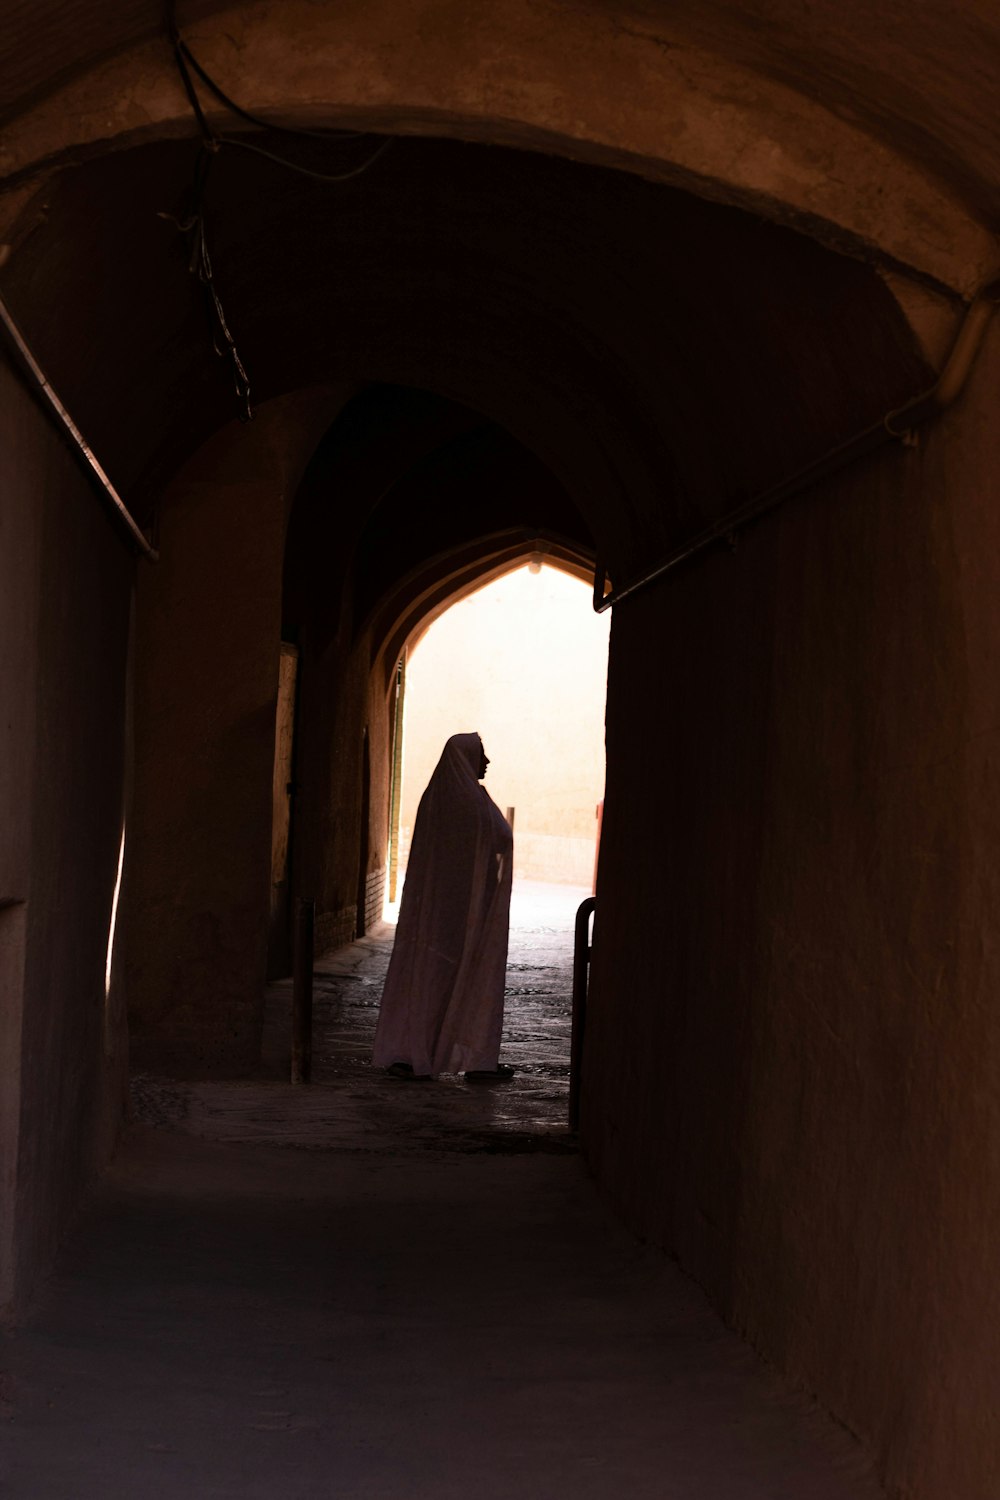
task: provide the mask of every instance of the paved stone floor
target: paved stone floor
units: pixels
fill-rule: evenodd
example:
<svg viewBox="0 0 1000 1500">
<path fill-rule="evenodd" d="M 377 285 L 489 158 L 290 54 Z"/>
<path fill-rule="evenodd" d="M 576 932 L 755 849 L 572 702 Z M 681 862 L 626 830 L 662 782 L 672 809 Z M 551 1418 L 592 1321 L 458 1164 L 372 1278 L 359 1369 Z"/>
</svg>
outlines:
<svg viewBox="0 0 1000 1500">
<path fill-rule="evenodd" d="M 133 1100 L 138 1120 L 214 1140 L 385 1153 L 569 1151 L 575 1149 L 567 1127 L 572 930 L 576 909 L 587 893 L 572 887 L 526 884 L 514 890 L 502 1058 L 517 1068 L 515 1080 L 504 1086 L 466 1084 L 461 1075 L 443 1077 L 430 1084 L 401 1082 L 372 1067 L 370 1054 L 382 985 L 395 929 L 384 923 L 372 936 L 317 962 L 314 983 L 314 1058 L 312 1087 L 290 1085 L 290 981 L 273 985 L 268 992 L 261 1081 L 254 1083 L 187 1083 L 143 1077 L 133 1080 Z"/>
<path fill-rule="evenodd" d="M 510 1500 L 873 1500 L 879 1493 L 853 1440 L 765 1368 L 715 1317 L 698 1291 L 662 1254 L 636 1243 L 609 1213 L 590 1183 L 565 1126 L 571 921 L 581 892 L 527 888 L 515 900 L 504 1055 L 520 1070 L 512 1085 L 404 1084 L 372 1070 L 368 1056 L 391 929 L 321 963 L 316 989 L 316 1082 L 306 1089 L 286 1085 L 288 987 L 271 990 L 262 1079 L 241 1085 L 135 1080 L 136 1118 L 118 1159 L 30 1317 L 5 1337 L 0 1382 L 0 1489 L 13 1500 L 197 1500 L 238 1496 L 253 1500 Z"/>
</svg>

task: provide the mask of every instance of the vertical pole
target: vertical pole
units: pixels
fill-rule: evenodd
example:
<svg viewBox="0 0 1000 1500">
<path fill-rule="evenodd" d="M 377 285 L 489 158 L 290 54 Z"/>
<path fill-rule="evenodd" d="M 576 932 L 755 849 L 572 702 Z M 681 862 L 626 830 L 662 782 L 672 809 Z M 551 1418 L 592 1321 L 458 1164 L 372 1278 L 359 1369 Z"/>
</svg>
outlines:
<svg viewBox="0 0 1000 1500">
<path fill-rule="evenodd" d="M 311 1074 L 312 1032 L 312 1007 L 315 903 L 313 899 L 299 897 L 295 903 L 293 967 L 291 1073 L 291 1083 L 296 1084 L 309 1083 Z"/>
<path fill-rule="evenodd" d="M 397 893 L 399 829 L 401 794 L 403 742 L 403 711 L 406 675 L 406 656 L 405 651 L 399 661 L 397 668 L 392 747 L 392 764 L 390 798 L 389 859 L 389 901 L 395 902 Z"/>
<path fill-rule="evenodd" d="M 596 897 L 590 896 L 581 903 L 576 914 L 573 974 L 569 1098 L 568 1108 L 570 1129 L 574 1131 L 579 1127 L 581 1080 L 590 956 L 590 918 L 596 907 Z"/>
<path fill-rule="evenodd" d="M 602 831 L 604 806 L 603 797 L 596 805 L 595 815 L 597 823 L 592 890 L 596 893 L 596 889 Z"/>
</svg>

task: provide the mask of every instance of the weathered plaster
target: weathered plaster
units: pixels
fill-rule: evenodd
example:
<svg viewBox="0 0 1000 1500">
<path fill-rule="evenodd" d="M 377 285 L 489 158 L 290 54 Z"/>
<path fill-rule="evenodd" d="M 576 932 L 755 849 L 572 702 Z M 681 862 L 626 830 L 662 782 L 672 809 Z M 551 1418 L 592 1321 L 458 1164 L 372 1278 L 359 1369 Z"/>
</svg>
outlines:
<svg viewBox="0 0 1000 1500">
<path fill-rule="evenodd" d="M 994 328 L 965 398 L 911 450 L 890 450 L 748 531 L 735 553 L 716 552 L 620 607 L 613 624 L 608 719 L 609 764 L 584 1102 L 584 1137 L 597 1174 L 637 1228 L 673 1250 L 738 1328 L 874 1448 L 892 1494 L 990 1500 L 1000 1466 L 993 1389 L 1000 1309 L 993 1259 L 1000 1230 L 1000 1109 L 994 1004 L 1000 977 L 997 792 L 998 457 L 992 398 L 1000 372 L 1000 330 Z"/>
<path fill-rule="evenodd" d="M 4 831 L 0 844 L 0 1092 L 0 1308 L 13 1294 L 17 1259 L 15 1200 L 20 1119 L 22 1028 L 26 930 L 25 903 L 29 895 L 31 870 L 30 811 L 34 785 L 36 695 L 32 669 L 38 646 L 38 631 L 41 516 L 38 506 L 17 502 L 36 480 L 42 465 L 45 432 L 8 365 L 0 365 L 0 409 L 6 414 L 3 464 L 5 500 L 0 510 L 0 638 L 4 643 L 5 666 L 0 676 L 0 824 Z"/>
<path fill-rule="evenodd" d="M 136 664 L 136 762 L 127 907 L 128 990 L 134 1037 L 133 1053 L 140 1065 L 172 1066 L 183 1071 L 239 1070 L 256 1063 L 267 946 L 274 734 L 280 641 L 282 557 L 287 510 L 301 468 L 341 397 L 321 389 L 264 407 L 250 428 L 226 428 L 184 469 L 163 509 L 159 564 L 139 576 Z"/>
<path fill-rule="evenodd" d="M 253 112 L 289 123 L 359 127 L 391 134 L 439 135 L 551 152 L 634 171 L 796 226 L 834 245 L 882 258 L 967 296 L 993 268 L 996 242 L 943 183 L 845 116 L 823 107 L 806 94 L 683 39 L 620 24 L 602 7 L 540 6 L 532 0 L 511 0 L 460 15 L 439 0 L 385 0 L 363 6 L 325 7 L 302 0 L 266 1 L 206 17 L 185 34 L 202 62 L 232 96 Z M 0 169 L 8 177 L 36 170 L 52 159 L 192 130 L 190 111 L 165 36 L 103 62 L 8 124 Z"/>
<path fill-rule="evenodd" d="M 105 961 L 124 795 L 125 681 L 132 557 L 111 524 L 91 483 L 9 368 L 0 366 L 4 433 L 0 560 L 4 650 L 0 818 L 4 831 L 0 897 L 15 904 L 0 911 L 0 1067 L 0 1223 L 0 1304 L 23 1296 L 46 1269 L 89 1181 L 106 1159 L 123 1112 L 124 1036 L 110 1034 L 105 1011 Z"/>
</svg>

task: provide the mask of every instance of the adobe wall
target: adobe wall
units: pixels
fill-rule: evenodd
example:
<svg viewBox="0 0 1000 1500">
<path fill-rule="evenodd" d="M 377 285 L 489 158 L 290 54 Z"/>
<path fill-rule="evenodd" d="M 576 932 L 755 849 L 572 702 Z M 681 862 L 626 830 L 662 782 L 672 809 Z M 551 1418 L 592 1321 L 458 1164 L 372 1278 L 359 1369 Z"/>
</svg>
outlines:
<svg viewBox="0 0 1000 1500">
<path fill-rule="evenodd" d="M 300 634 L 300 687 L 291 850 L 293 891 L 315 901 L 315 952 L 321 955 L 349 943 L 381 919 L 384 902 L 387 856 L 391 725 L 382 672 L 372 672 L 370 636 L 352 640 L 348 627 L 326 649 L 318 647 L 306 629 Z M 369 775 L 367 810 L 363 791 L 366 728 Z M 367 833 L 362 826 L 367 812 Z"/>
<path fill-rule="evenodd" d="M 1000 1287 L 995 1272 L 1000 1235 L 1000 1035 L 995 1012 L 1000 983 L 1000 793 L 995 772 L 1000 731 L 1000 445 L 995 420 L 1000 330 L 995 324 L 963 400 L 913 448 L 887 452 L 745 532 L 736 551 L 706 555 L 614 611 L 608 710 L 608 783 L 583 1100 L 584 1148 L 602 1183 L 638 1231 L 672 1250 L 733 1324 L 875 1449 L 890 1491 L 924 1500 L 987 1500 L 996 1493 L 995 1351 L 1000 1341 Z"/>
<path fill-rule="evenodd" d="M 287 518 L 305 462 L 343 397 L 330 389 L 267 404 L 247 428 L 227 427 L 183 470 L 163 505 L 159 564 L 141 572 L 137 600 L 135 797 L 130 829 L 126 937 L 133 1067 L 184 1075 L 238 1075 L 254 1069 L 258 1059 L 269 927 L 275 718 L 283 615 L 283 568 Z M 305 624 L 299 635 L 300 677 L 291 851 L 293 893 L 316 898 L 318 950 L 351 940 L 358 921 L 362 730 L 368 722 L 371 747 L 370 915 L 379 908 L 378 873 L 385 865 L 387 709 L 371 680 L 370 643 L 351 640 L 348 627 L 331 642 L 318 640 Z M 339 588 L 328 569 L 323 601 Z"/>
<path fill-rule="evenodd" d="M 135 1066 L 190 1071 L 237 1068 L 254 1060 L 263 994 L 269 901 L 272 777 L 280 627 L 280 569 L 286 502 L 275 458 L 255 427 L 234 443 L 228 432 L 190 465 L 165 506 L 160 531 L 160 562 L 140 576 L 138 592 L 135 807 L 130 845 L 133 870 L 128 899 L 128 975 Z"/>
<path fill-rule="evenodd" d="M 106 995 L 106 957 L 124 802 L 126 682 L 129 615 L 134 564 L 91 481 L 6 364 L 0 365 L 0 636 L 4 643 L 0 724 L 0 1021 L 0 1306 L 21 1298 L 47 1269 L 85 1186 L 110 1153 L 124 1109 L 126 1039 L 119 968 Z"/>
<path fill-rule="evenodd" d="M 340 126 L 397 135 L 419 131 L 609 162 L 811 230 L 833 245 L 853 244 L 967 292 L 980 281 L 995 259 L 993 182 L 975 138 L 989 134 L 994 113 L 988 68 L 929 67 L 928 58 L 990 57 L 991 31 L 972 6 L 925 7 L 919 44 L 908 45 L 856 7 L 846 27 L 839 6 L 816 4 L 792 26 L 768 12 L 674 4 L 668 16 L 602 0 L 540 7 L 527 0 L 495 0 L 491 6 L 442 6 L 435 0 L 382 0 L 368 7 L 330 7 L 307 0 L 229 4 L 209 0 L 189 36 L 201 64 L 250 113 L 304 126 Z M 10 174 L 30 173 L 69 151 L 192 131 L 191 109 L 161 35 L 141 39 L 134 12 L 94 46 L 92 31 L 72 30 L 83 42 L 51 70 L 65 85 L 38 98 L 28 94 L 5 133 L 4 166 Z M 206 93 L 203 107 L 216 120 L 216 103 Z M 929 171 L 913 160 L 914 151 L 935 164 Z M 59 40 L 48 27 L 46 41 L 59 52 Z M 978 181 L 976 209 L 966 196 Z"/>
<path fill-rule="evenodd" d="M 125 926 L 133 1066 L 182 1073 L 241 1072 L 257 1063 L 268 932 L 274 743 L 281 627 L 282 563 L 286 517 L 301 468 L 338 397 L 317 389 L 263 406 L 248 427 L 231 422 L 189 462 L 164 497 L 159 538 L 160 561 L 139 573 L 135 660 L 135 780 Z"/>
<path fill-rule="evenodd" d="M 295 889 L 316 901 L 316 952 L 327 952 L 352 941 L 362 926 L 359 917 L 363 800 L 363 738 L 366 725 L 369 733 L 370 784 L 365 928 L 381 917 L 387 842 L 389 743 L 389 713 L 380 673 L 372 674 L 369 636 L 352 641 L 349 626 L 349 603 L 345 603 L 340 631 L 332 644 L 320 649 L 306 629 L 302 634 L 300 732 L 296 769 L 297 793 L 292 845 Z"/>
</svg>

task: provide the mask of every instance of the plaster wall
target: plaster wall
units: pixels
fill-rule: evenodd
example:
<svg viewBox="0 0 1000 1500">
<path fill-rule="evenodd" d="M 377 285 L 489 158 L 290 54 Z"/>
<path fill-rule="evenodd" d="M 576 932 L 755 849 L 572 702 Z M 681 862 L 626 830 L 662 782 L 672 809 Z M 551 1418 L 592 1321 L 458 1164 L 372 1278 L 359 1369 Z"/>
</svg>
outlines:
<svg viewBox="0 0 1000 1500">
<path fill-rule="evenodd" d="M 732 6 L 624 4 L 501 0 L 485 8 L 432 0 L 371 0 L 366 6 L 330 7 L 307 0 L 261 0 L 252 4 L 201 4 L 198 24 L 184 34 L 226 92 L 254 114 L 303 125 L 338 125 L 398 134 L 425 133 L 545 150 L 618 165 L 793 224 L 808 224 L 816 236 L 911 268 L 967 292 L 994 264 L 993 117 L 988 60 L 977 70 L 966 66 L 971 49 L 982 60 L 995 56 L 996 37 L 974 6 L 925 7 L 919 38 L 873 6 L 844 22 L 842 8 L 773 6 L 733 14 Z M 146 40 L 121 16 L 117 47 L 105 45 L 68 57 L 75 78 L 57 69 L 41 99 L 30 90 L 6 128 L 0 168 L 18 183 L 71 149 L 92 150 L 157 135 L 194 133 L 189 104 L 163 36 Z M 0 225 L 21 206 L 0 203 Z M 978 221 L 965 198 L 991 209 Z"/>
<path fill-rule="evenodd" d="M 385 869 L 387 861 L 389 774 L 389 704 L 381 671 L 372 672 L 370 636 L 351 638 L 349 594 L 342 597 L 341 628 L 323 649 L 304 630 L 302 638 L 302 678 L 296 774 L 298 789 L 294 812 L 293 854 L 295 890 L 316 900 L 316 949 L 323 953 L 350 941 L 380 911 L 381 903 L 370 890 L 367 922 L 361 923 L 358 910 L 360 889 Z M 366 728 L 370 772 L 366 870 L 358 867 L 366 842 L 361 833 L 365 811 L 363 760 Z"/>
<path fill-rule="evenodd" d="M 0 1303 L 11 1307 L 46 1269 L 83 1189 L 110 1153 L 123 1112 L 126 1038 L 118 988 L 105 992 L 106 955 L 124 804 L 126 678 L 133 561 L 87 477 L 6 365 L 0 367 L 0 487 L 0 631 L 5 646 L 0 719 L 0 823 L 4 827 L 0 873 L 0 1101 Z"/>
<path fill-rule="evenodd" d="M 923 1500 L 987 1500 L 996 1493 L 995 1352 L 1000 1335 L 996 1258 L 1000 1237 L 1000 1035 L 993 1001 L 1000 985 L 1000 808 L 995 775 L 1000 717 L 999 450 L 992 410 L 1000 367 L 1000 330 L 994 328 L 963 400 L 912 449 L 889 450 L 746 532 L 736 551 L 707 555 L 616 609 L 612 630 L 608 712 L 608 779 L 583 1099 L 584 1145 L 598 1176 L 638 1230 L 673 1251 L 735 1325 L 876 1450 L 890 1492 Z"/>
<path fill-rule="evenodd" d="M 21 1086 L 20 1076 L 26 920 L 25 909 L 30 883 L 30 816 L 35 728 L 35 691 L 32 666 L 37 644 L 39 603 L 40 511 L 28 500 L 44 466 L 44 432 L 7 363 L 0 365 L 0 414 L 5 440 L 3 452 L 4 499 L 0 509 L 0 637 L 5 643 L 5 669 L 0 675 L 0 816 L 5 833 L 0 843 L 0 1047 L 0 1206 L 0 1306 L 13 1296 L 16 1262 L 16 1198 Z"/>
<path fill-rule="evenodd" d="M 164 501 L 160 534 L 160 563 L 142 572 L 137 600 L 135 804 L 129 835 L 128 982 L 134 1067 L 182 1074 L 240 1074 L 257 1066 L 271 914 L 275 730 L 282 634 L 293 633 L 299 644 L 299 683 L 292 779 L 291 891 L 317 900 L 317 948 L 349 941 L 357 924 L 363 732 L 367 723 L 372 757 L 368 872 L 385 868 L 388 751 L 386 694 L 373 684 L 370 641 L 352 639 L 340 582 L 329 572 L 317 588 L 318 609 L 342 618 L 343 630 L 318 632 L 308 619 L 283 619 L 283 571 L 286 523 L 302 468 L 343 394 L 322 390 L 264 407 L 250 428 L 227 427 L 188 465 Z"/>
<path fill-rule="evenodd" d="M 160 563 L 140 576 L 137 607 L 135 812 L 129 839 L 131 872 L 128 911 L 128 978 L 135 1066 L 193 1071 L 250 1067 L 256 1060 L 266 963 L 270 892 L 273 771 L 281 621 L 281 570 L 291 454 L 297 455 L 298 423 L 271 409 L 247 429 L 226 429 L 185 468 L 164 505 L 160 536 Z"/>
</svg>

